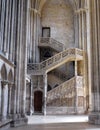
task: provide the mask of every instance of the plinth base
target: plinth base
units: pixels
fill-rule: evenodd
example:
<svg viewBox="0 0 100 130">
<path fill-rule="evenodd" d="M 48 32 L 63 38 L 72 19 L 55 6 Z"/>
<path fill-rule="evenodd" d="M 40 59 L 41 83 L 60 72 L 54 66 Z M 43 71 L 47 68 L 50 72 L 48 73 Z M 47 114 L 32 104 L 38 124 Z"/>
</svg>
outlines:
<svg viewBox="0 0 100 130">
<path fill-rule="evenodd" d="M 89 123 L 95 124 L 96 125 L 100 125 L 100 112 L 91 112 L 89 115 Z"/>
<path fill-rule="evenodd" d="M 21 118 L 14 119 L 11 123 L 11 127 L 15 127 L 25 125 L 27 125 L 28 120 L 27 117 L 19 117 Z"/>
</svg>

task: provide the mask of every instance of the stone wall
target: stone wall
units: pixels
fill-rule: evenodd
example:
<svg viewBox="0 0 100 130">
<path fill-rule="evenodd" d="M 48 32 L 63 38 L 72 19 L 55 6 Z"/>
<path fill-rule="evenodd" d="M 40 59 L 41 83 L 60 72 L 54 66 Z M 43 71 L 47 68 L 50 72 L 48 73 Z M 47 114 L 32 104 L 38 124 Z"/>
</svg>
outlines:
<svg viewBox="0 0 100 130">
<path fill-rule="evenodd" d="M 74 45 L 74 18 L 73 11 L 71 7 L 68 2 L 64 3 L 66 2 L 59 0 L 50 0 L 46 2 L 42 11 L 42 15 L 41 19 L 42 23 L 42 27 L 50 27 L 51 29 L 51 37 L 59 41 L 64 44 L 65 44 L 69 47 L 73 47 Z"/>
</svg>

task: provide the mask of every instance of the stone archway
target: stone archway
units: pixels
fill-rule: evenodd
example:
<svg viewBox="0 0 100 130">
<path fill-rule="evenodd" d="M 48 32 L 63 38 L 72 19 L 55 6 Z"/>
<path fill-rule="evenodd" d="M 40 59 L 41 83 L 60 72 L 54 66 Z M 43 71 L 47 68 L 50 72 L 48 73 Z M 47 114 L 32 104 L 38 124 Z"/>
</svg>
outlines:
<svg viewBox="0 0 100 130">
<path fill-rule="evenodd" d="M 8 74 L 8 80 L 9 82 L 13 82 L 13 73 L 11 69 L 10 70 Z"/>
<path fill-rule="evenodd" d="M 43 100 L 42 102 L 43 98 L 43 93 L 40 91 L 35 91 L 34 94 L 34 112 L 37 113 L 39 112 L 40 114 L 42 111 L 42 106 Z"/>
<path fill-rule="evenodd" d="M 9 81 L 8 88 L 8 110 L 7 110 L 9 118 L 13 112 L 14 108 L 14 105 L 11 104 L 14 104 L 14 99 L 13 101 L 14 97 L 14 90 L 15 92 L 14 85 L 14 79 L 12 70 L 10 69 L 9 73 L 8 74 L 8 83 Z"/>
<path fill-rule="evenodd" d="M 2 81 L 5 80 L 7 80 L 7 70 L 5 65 L 4 63 L 1 69 L 1 77 Z"/>
</svg>

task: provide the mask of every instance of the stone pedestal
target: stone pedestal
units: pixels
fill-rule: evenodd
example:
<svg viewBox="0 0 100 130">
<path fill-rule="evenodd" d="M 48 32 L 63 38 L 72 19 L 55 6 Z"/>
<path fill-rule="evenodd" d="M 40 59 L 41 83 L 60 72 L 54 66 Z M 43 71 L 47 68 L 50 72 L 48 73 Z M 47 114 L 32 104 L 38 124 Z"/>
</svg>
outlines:
<svg viewBox="0 0 100 130">
<path fill-rule="evenodd" d="M 100 125 L 100 112 L 91 112 L 91 114 L 89 114 L 89 123 L 95 124 L 96 125 Z"/>
<path fill-rule="evenodd" d="M 14 119 L 11 123 L 11 127 L 15 127 L 25 125 L 27 125 L 28 120 L 27 117 L 22 117 Z"/>
</svg>

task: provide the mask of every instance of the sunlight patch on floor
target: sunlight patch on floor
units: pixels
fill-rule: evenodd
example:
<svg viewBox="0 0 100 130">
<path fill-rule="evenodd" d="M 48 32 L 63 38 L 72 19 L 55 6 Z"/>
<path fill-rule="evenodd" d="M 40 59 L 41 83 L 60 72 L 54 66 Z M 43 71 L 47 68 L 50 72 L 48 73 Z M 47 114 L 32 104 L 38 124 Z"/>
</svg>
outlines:
<svg viewBox="0 0 100 130">
<path fill-rule="evenodd" d="M 34 115 L 30 117 L 28 117 L 28 124 L 40 124 L 55 123 L 72 123 L 77 122 L 75 123 L 80 122 L 88 122 L 88 116 L 86 115 L 70 116 L 42 116 Z"/>
</svg>

